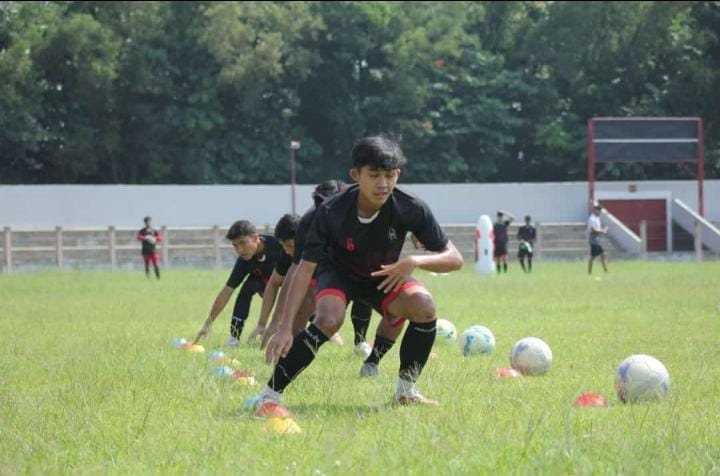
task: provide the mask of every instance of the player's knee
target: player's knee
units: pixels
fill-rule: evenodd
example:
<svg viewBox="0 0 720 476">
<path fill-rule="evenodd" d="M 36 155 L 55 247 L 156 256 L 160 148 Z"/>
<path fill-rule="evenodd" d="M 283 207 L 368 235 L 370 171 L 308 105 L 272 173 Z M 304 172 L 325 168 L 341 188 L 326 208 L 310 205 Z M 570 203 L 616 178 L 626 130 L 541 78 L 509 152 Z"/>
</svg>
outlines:
<svg viewBox="0 0 720 476">
<path fill-rule="evenodd" d="M 421 293 L 417 293 L 412 296 L 410 306 L 410 320 L 417 322 L 430 322 L 436 318 L 436 307 L 432 298 L 428 295 Z"/>
<path fill-rule="evenodd" d="M 331 336 L 339 330 L 344 320 L 344 313 L 332 312 L 325 311 L 327 312 L 318 312 L 314 321 L 313 324 L 317 327 L 327 336 Z"/>
</svg>

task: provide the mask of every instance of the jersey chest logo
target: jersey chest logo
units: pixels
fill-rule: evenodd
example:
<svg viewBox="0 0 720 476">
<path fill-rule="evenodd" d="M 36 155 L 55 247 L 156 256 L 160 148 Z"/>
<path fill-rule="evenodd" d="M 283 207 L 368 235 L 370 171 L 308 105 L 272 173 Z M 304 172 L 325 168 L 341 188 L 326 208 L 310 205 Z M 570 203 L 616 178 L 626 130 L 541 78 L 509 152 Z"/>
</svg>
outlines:
<svg viewBox="0 0 720 476">
<path fill-rule="evenodd" d="M 390 227 L 388 233 L 388 238 L 390 241 L 394 241 L 397 240 L 397 234 L 394 228 L 392 227 Z"/>
<path fill-rule="evenodd" d="M 355 250 L 355 245 L 353 240 L 351 237 L 347 237 L 349 238 L 346 238 L 346 250 L 352 252 Z"/>
<path fill-rule="evenodd" d="M 252 269 L 251 273 L 253 276 L 260 277 L 262 276 L 262 270 L 259 268 L 256 268 Z"/>
</svg>

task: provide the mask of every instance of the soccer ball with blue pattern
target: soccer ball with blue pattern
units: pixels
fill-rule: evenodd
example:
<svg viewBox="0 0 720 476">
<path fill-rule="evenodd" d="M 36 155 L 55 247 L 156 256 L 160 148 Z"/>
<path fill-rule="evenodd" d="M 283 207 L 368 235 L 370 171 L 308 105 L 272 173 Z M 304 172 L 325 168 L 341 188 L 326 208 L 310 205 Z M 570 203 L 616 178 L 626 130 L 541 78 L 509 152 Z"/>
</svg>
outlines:
<svg viewBox="0 0 720 476">
<path fill-rule="evenodd" d="M 493 352 L 495 348 L 495 339 L 493 333 L 486 327 L 478 325 L 474 325 L 461 334 L 459 342 L 463 355 L 468 356 L 479 354 L 489 354 Z"/>
<path fill-rule="evenodd" d="M 543 340 L 533 337 L 529 337 L 519 340 L 512 348 L 510 356 L 511 367 L 525 375 L 538 375 L 546 373 L 551 367 L 553 358 L 551 349 Z"/>
<path fill-rule="evenodd" d="M 658 400 L 666 395 L 669 389 L 669 375 L 667 370 L 661 362 L 653 357 L 646 355 L 639 354 L 628 357 L 618 366 L 615 376 L 615 385 L 618 397 L 622 401 L 628 403 L 650 402 Z"/>
<path fill-rule="evenodd" d="M 445 319 L 438 318 L 436 324 L 436 329 L 437 329 L 435 342 L 438 343 L 447 344 L 451 343 L 455 341 L 457 336 L 455 326 L 449 321 Z"/>
</svg>

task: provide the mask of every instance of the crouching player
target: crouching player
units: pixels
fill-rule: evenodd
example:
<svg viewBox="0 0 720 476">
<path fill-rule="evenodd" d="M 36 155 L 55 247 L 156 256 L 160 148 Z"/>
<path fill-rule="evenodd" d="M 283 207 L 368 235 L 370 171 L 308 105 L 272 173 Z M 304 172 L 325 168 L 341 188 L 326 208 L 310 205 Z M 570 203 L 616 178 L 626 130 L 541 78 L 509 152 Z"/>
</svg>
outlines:
<svg viewBox="0 0 720 476">
<path fill-rule="evenodd" d="M 404 319 L 398 319 L 390 325 L 385 319 L 380 322 L 374 342 L 369 354 L 363 354 L 367 347 L 362 346 L 365 342 L 372 311 L 372 307 L 362 301 L 354 300 L 351 310 L 351 320 L 353 325 L 354 335 L 355 353 L 365 359 L 360 371 L 361 377 L 374 377 L 379 375 L 378 365 L 383 356 L 391 349 L 402 330 Z M 285 278 L 285 284 L 281 290 L 271 323 L 264 330 L 260 347 L 265 349 L 268 339 L 277 332 L 280 322 L 284 316 L 283 311 L 287 296 L 287 290 L 303 254 L 306 236 L 315 215 L 317 208 L 329 197 L 339 192 L 344 183 L 334 180 L 328 180 L 317 185 L 312 195 L 314 206 L 306 212 L 300 220 L 295 236 L 293 262 Z M 305 298 L 298 312 L 293 318 L 291 335 L 295 336 L 307 327 L 308 321 L 313 322 L 315 315 L 315 305 L 314 298 L 315 280 L 314 275 Z M 329 341 L 337 343 L 340 334 L 336 333 Z M 271 277 L 268 287 L 272 281 Z"/>
<path fill-rule="evenodd" d="M 231 321 L 230 336 L 224 345 L 228 347 L 237 347 L 240 343 L 240 337 L 249 314 L 251 302 L 254 295 L 258 294 L 262 296 L 267 282 L 272 274 L 278 261 L 284 253 L 280 241 L 272 235 L 266 234 L 258 234 L 254 225 L 246 220 L 241 220 L 234 223 L 227 232 L 226 238 L 231 241 L 238 257 L 230 276 L 213 303 L 206 321 L 198 333 L 193 343 L 197 343 L 200 339 L 208 334 L 212 324 L 225 307 L 236 288 L 243 284 L 236 300 Z"/>
<path fill-rule="evenodd" d="M 360 300 L 369 303 L 387 319 L 391 321 L 404 317 L 410 322 L 402 340 L 400 351 L 400 367 L 394 399 L 399 404 L 438 404 L 420 394 L 415 385 L 430 354 L 436 334 L 436 310 L 430 293 L 410 275 L 417 268 L 435 272 L 445 272 L 460 269 L 463 262 L 461 254 L 443 232 L 427 205 L 419 199 L 395 187 L 406 160 L 399 145 L 392 139 L 382 136 L 361 138 L 353 147 L 351 176 L 357 184 L 325 201 L 318 209 L 306 241 L 302 259 L 290 284 L 284 317 L 278 331 L 267 345 L 266 359 L 276 363 L 272 377 L 260 394 L 258 403 L 279 402 L 282 393 L 295 377 L 312 362 L 318 350 L 342 325 L 348 300 Z M 308 328 L 293 337 L 291 327 L 292 320 L 305 296 L 309 283 L 317 267 L 316 319 Z M 398 260 L 407 232 L 413 232 L 426 249 L 436 253 L 425 255 L 410 255 Z"/>
</svg>

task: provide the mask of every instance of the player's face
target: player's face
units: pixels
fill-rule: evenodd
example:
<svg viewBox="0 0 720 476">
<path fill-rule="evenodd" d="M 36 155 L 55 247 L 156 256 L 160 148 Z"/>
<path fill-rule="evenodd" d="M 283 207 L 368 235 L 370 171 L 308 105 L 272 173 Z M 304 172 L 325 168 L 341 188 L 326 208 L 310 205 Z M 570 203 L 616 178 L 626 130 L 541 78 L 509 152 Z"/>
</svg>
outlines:
<svg viewBox="0 0 720 476">
<path fill-rule="evenodd" d="M 294 253 L 295 241 L 294 239 L 289 239 L 287 240 L 280 241 L 281 245 L 283 248 L 286 254 L 292 257 Z"/>
<path fill-rule="evenodd" d="M 355 168 L 351 169 L 351 176 L 359 185 L 359 192 L 362 200 L 369 205 L 373 207 L 380 208 L 388 199 L 396 185 L 400 175 L 400 169 L 395 169 L 391 170 L 371 168 L 368 166 L 364 166 L 359 169 Z"/>
<path fill-rule="evenodd" d="M 258 246 L 258 242 L 259 238 L 257 234 L 255 234 L 248 236 L 241 236 L 236 238 L 232 240 L 232 244 L 238 256 L 246 261 L 250 261 L 257 252 Z"/>
</svg>

